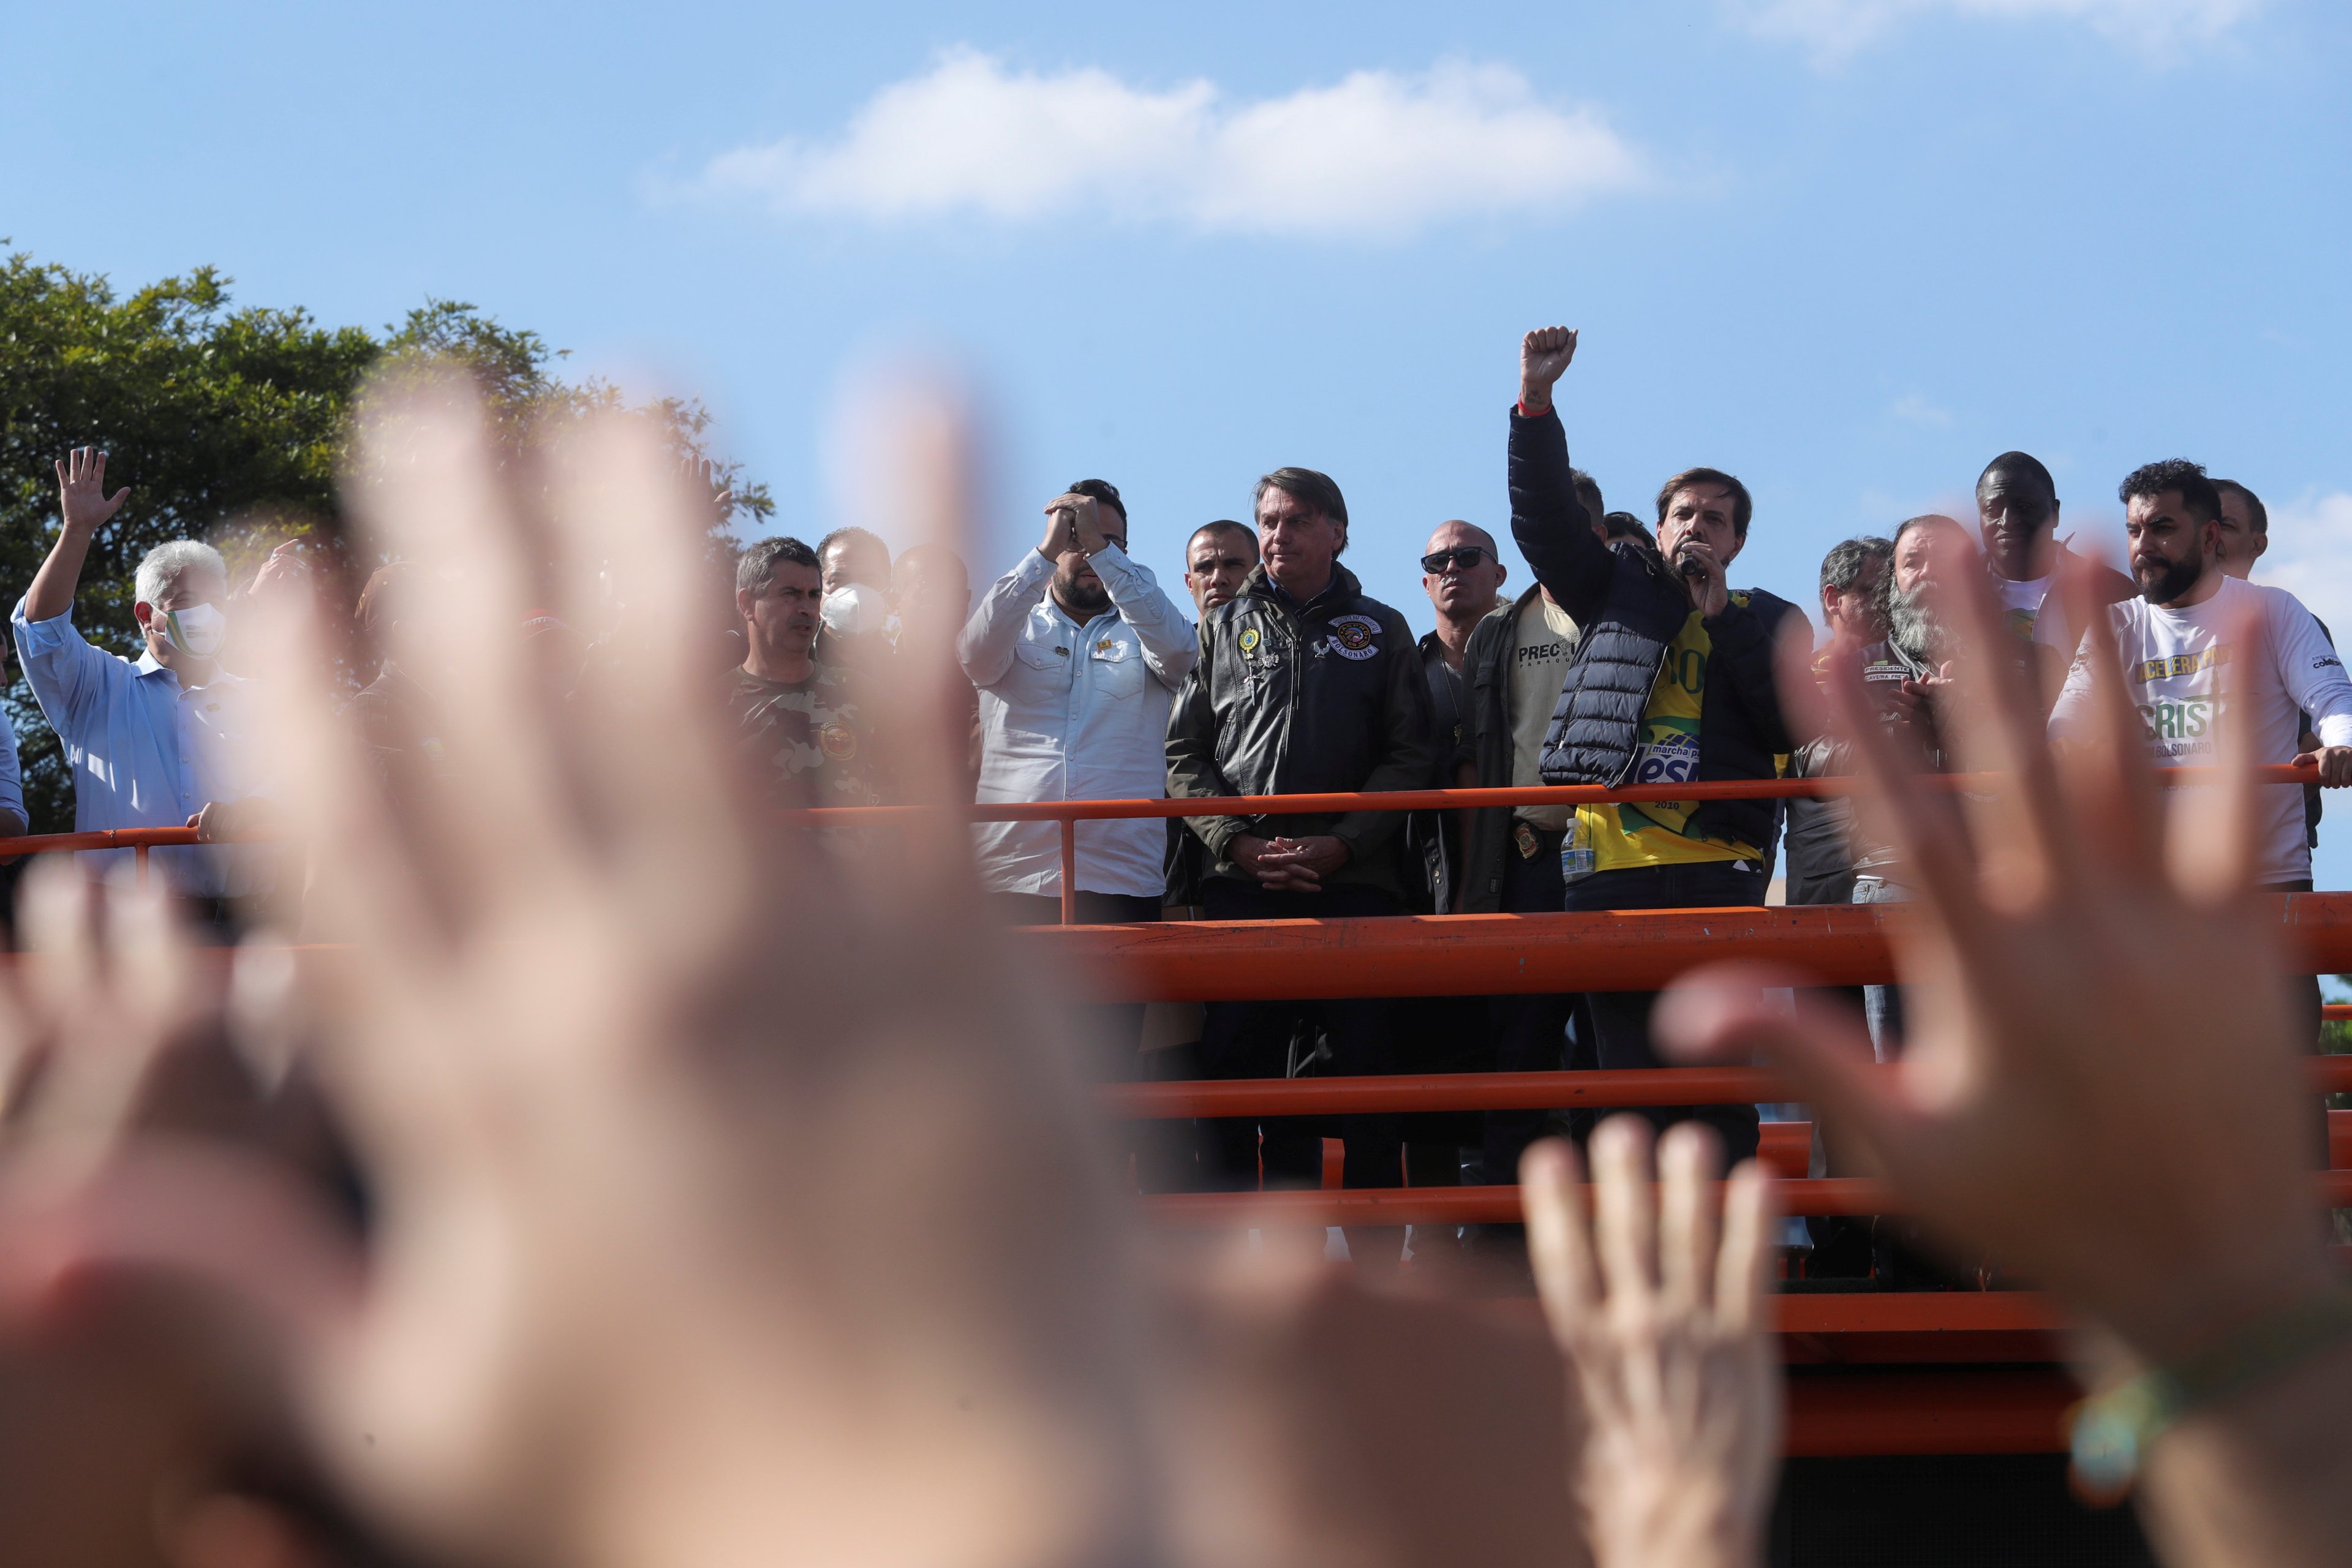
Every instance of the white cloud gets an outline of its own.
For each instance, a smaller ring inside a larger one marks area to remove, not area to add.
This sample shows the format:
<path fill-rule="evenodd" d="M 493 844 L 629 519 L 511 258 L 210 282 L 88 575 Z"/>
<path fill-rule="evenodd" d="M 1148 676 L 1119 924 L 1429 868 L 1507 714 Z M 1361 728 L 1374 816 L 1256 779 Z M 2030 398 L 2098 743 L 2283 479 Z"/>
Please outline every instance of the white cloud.
<path fill-rule="evenodd" d="M 2324 494 L 2310 492 L 2294 502 L 2269 506 L 2269 548 L 2257 563 L 2253 579 L 2292 591 L 2332 629 L 2340 646 L 2352 646 L 2352 493 L 2340 490 Z"/>
<path fill-rule="evenodd" d="M 1047 74 L 1013 71 L 993 57 L 958 49 L 920 75 L 882 89 L 831 140 L 792 139 L 732 150 L 710 161 L 698 182 L 705 192 L 759 195 L 787 215 L 897 221 L 971 215 L 1011 223 L 1096 213 L 1212 232 L 1401 237 L 1444 221 L 1559 211 L 1590 196 L 1640 184 L 1643 161 L 1591 109 L 1566 110 L 1538 100 L 1524 77 L 1507 68 L 1445 64 L 1420 76 L 1367 70 L 1278 98 L 1234 102 L 1206 79 L 1150 91 L 1094 68 Z"/>
<path fill-rule="evenodd" d="M 1949 426 L 1954 421 L 1950 412 L 1931 403 L 1923 394 L 1912 393 L 1900 397 L 1891 405 L 1889 412 L 1894 417 L 1925 427 L 1941 428 Z"/>
<path fill-rule="evenodd" d="M 1997 19 L 2056 19 L 2081 23 L 2113 39 L 2161 56 L 2191 44 L 2211 42 L 2258 11 L 2266 0 L 1720 0 L 1730 18 L 1761 36 L 1803 44 L 1818 59 L 1830 63 L 1850 55 L 1909 19 L 1937 13 Z"/>

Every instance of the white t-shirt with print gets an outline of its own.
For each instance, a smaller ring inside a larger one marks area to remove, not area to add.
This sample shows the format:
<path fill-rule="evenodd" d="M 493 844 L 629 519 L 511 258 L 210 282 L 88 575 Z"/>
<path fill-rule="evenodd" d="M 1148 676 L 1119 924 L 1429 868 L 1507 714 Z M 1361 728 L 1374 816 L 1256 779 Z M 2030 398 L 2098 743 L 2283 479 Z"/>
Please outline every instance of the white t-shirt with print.
<path fill-rule="evenodd" d="M 2053 595 L 2058 575 L 2053 572 L 2036 579 L 2016 582 L 1995 574 L 1993 578 L 2008 625 L 2024 640 L 2058 649 L 2062 656 L 2072 652 L 2078 639 L 2070 636 L 2062 602 Z"/>
<path fill-rule="evenodd" d="M 2148 759 L 2157 766 L 2210 766 L 2217 761 L 2215 732 L 2225 692 L 2230 714 L 2245 714 L 2255 727 L 2252 760 L 2261 764 L 2289 763 L 2296 754 L 2303 714 L 2308 713 L 2324 745 L 2352 745 L 2352 680 L 2311 613 L 2287 591 L 2227 577 L 2210 599 L 2185 609 L 2160 609 L 2137 597 L 2109 606 L 2127 694 L 2143 719 Z M 2262 850 L 2255 878 L 2263 884 L 2308 879 L 2310 872 L 2303 791 L 2284 786 L 2263 786 Z M 2062 738 L 2086 731 L 2093 710 L 2088 663 L 2077 657 L 2051 716 L 2051 733 Z M 2221 637 L 2242 624 L 2260 626 L 2258 646 Z"/>

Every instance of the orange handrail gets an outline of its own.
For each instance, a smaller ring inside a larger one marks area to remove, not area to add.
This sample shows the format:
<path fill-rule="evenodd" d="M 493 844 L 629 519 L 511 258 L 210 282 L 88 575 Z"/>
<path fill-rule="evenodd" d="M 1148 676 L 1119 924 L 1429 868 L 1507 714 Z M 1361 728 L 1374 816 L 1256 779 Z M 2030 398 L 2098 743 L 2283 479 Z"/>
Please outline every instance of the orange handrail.
<path fill-rule="evenodd" d="M 1700 1067 L 1672 1068 L 1141 1082 L 1102 1085 L 1095 1092 L 1106 1114 L 1129 1120 L 1523 1110 L 1581 1109 L 1777 1102 L 1796 1099 L 1794 1089 L 1773 1069 L 1752 1067 Z M 2321 1057 L 2308 1062 L 2311 1087 L 2317 1093 L 2352 1092 L 2352 1057 Z"/>
<path fill-rule="evenodd" d="M 1080 980 L 1101 1000 L 1257 1000 L 1657 990 L 1689 969 L 1730 957 L 1784 967 L 1822 984 L 1885 984 L 1896 978 L 1889 935 L 1914 916 L 1905 905 L 1876 904 L 1499 915 L 1418 916 L 1020 928 L 1013 939 L 1055 973 Z M 2278 914 L 2292 971 L 2307 974 L 2352 972 L 2352 894 L 2281 894 L 2263 900 Z"/>

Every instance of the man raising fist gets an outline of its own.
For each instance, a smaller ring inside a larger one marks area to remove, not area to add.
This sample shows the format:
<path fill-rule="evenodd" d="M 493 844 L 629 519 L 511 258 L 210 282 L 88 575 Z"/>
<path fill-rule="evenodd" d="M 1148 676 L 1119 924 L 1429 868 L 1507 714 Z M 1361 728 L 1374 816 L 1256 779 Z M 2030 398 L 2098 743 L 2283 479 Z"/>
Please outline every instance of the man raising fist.
<path fill-rule="evenodd" d="M 1669 479 L 1657 494 L 1658 552 L 1625 538 L 1603 544 L 1573 487 L 1564 431 L 1552 405 L 1553 387 L 1572 363 L 1578 334 L 1563 326 L 1528 331 L 1521 345 L 1519 402 L 1511 416 L 1508 458 L 1514 533 L 1539 584 L 1583 631 L 1546 734 L 1540 773 L 1547 784 L 1629 784 L 1774 777 L 1776 755 L 1797 749 L 1773 683 L 1774 640 L 1802 612 L 1767 593 L 1729 590 L 1725 571 L 1745 545 L 1753 503 L 1738 479 L 1716 468 L 1691 468 Z M 1560 853 L 1569 910 L 1760 905 L 1774 822 L 1769 801 L 1724 801 L 1580 806 Z M 1601 1069 L 1658 1067 L 1648 1031 L 1653 995 L 1607 992 L 1588 996 Z M 1752 1106 L 1650 1110 L 1656 1124 L 1694 1118 L 1715 1124 L 1735 1161 L 1753 1154 L 1759 1131 Z"/>

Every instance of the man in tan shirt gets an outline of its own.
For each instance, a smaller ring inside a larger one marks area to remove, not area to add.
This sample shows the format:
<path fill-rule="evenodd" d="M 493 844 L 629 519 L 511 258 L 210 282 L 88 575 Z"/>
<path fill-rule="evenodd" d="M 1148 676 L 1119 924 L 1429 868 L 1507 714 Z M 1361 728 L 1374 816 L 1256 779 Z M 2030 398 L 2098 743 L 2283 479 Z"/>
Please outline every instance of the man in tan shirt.
<path fill-rule="evenodd" d="M 1581 634 L 1574 620 L 1536 584 L 1479 623 L 1464 659 L 1465 773 L 1457 782 L 1483 787 L 1539 787 L 1542 744 Z M 1533 805 L 1469 812 L 1453 912 L 1557 912 L 1563 905 L 1562 854 L 1573 807 Z M 1496 1071 L 1558 1070 L 1565 1067 L 1566 1029 L 1575 998 L 1570 994 L 1496 996 L 1488 1002 Z M 1491 1184 L 1515 1182 L 1520 1152 L 1544 1131 L 1546 1111 L 1489 1111 L 1485 1118 L 1484 1179 Z M 1579 472 L 1575 488 L 1591 526 L 1600 533 L 1603 510 L 1597 485 Z"/>

